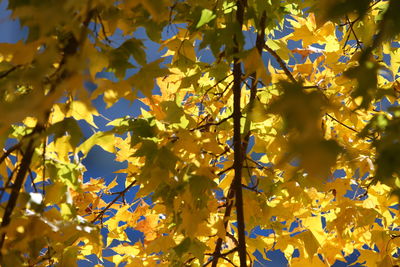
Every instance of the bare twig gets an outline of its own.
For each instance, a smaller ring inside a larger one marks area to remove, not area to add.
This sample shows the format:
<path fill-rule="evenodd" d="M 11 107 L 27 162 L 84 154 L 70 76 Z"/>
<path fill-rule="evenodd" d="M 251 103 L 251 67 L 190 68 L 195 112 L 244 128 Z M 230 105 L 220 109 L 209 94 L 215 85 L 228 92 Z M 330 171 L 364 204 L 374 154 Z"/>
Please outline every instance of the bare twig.
<path fill-rule="evenodd" d="M 34 182 L 33 174 L 31 168 L 28 168 L 29 174 L 29 175 L 31 182 L 33 188 L 36 193 L 38 192 L 37 188 Z"/>
<path fill-rule="evenodd" d="M 292 81 L 290 82 L 297 83 L 297 81 L 296 80 L 288 68 L 285 63 L 279 55 L 271 48 L 266 44 L 264 44 L 264 49 L 265 49 L 275 58 L 282 69 L 285 73 L 287 77 Z"/>
<path fill-rule="evenodd" d="M 125 189 L 118 194 L 118 196 L 113 199 L 104 209 L 100 211 L 96 217 L 91 221 L 91 223 L 95 223 L 97 220 L 101 218 L 101 220 L 107 210 L 120 198 L 134 185 L 136 184 L 136 180 L 132 182 L 125 188 Z"/>
<path fill-rule="evenodd" d="M 228 171 L 233 169 L 233 166 L 231 166 L 217 173 L 218 177 L 219 176 L 227 172 Z"/>
<path fill-rule="evenodd" d="M 20 65 L 16 65 L 12 67 L 8 70 L 6 71 L 5 71 L 0 74 L 0 79 L 4 78 L 14 71 L 20 67 Z"/>
<path fill-rule="evenodd" d="M 106 42 L 110 44 L 111 42 L 111 41 L 108 37 L 107 33 L 106 33 L 104 24 L 100 15 L 98 11 L 97 14 L 97 16 L 96 16 L 99 20 L 101 27 L 104 38 L 106 41 Z"/>
<path fill-rule="evenodd" d="M 190 131 L 193 131 L 202 129 L 212 126 L 217 126 L 225 122 L 229 119 L 233 117 L 233 114 L 229 115 L 229 116 L 222 119 L 218 122 L 210 122 L 203 125 L 201 125 L 195 128 L 190 129 Z"/>
<path fill-rule="evenodd" d="M 326 117 L 327 116 L 334 121 L 346 128 L 350 130 L 359 134 L 360 132 L 357 130 L 349 126 L 338 120 L 334 117 L 328 113 L 325 113 Z"/>
<path fill-rule="evenodd" d="M 7 226 L 10 222 L 12 213 L 16 205 L 19 194 L 25 179 L 26 175 L 29 170 L 29 168 L 33 155 L 35 147 L 34 146 L 34 136 L 29 141 L 25 150 L 25 152 L 21 161 L 21 165 L 19 169 L 11 191 L 9 201 L 8 199 L 7 205 L 5 211 L 3 215 L 1 226 L 2 228 Z M 6 233 L 3 233 L 0 238 L 0 262 L 2 259 L 2 254 L 1 250 L 4 244 Z"/>
<path fill-rule="evenodd" d="M 13 152 L 21 147 L 21 143 L 18 143 L 14 145 L 13 146 L 6 150 L 0 158 L 0 164 Z"/>

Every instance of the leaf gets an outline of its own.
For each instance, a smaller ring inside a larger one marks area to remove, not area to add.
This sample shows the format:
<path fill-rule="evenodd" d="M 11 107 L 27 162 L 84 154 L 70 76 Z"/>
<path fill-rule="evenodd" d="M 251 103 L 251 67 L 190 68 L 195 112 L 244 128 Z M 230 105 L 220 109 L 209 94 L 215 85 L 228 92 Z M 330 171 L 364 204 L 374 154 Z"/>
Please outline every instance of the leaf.
<path fill-rule="evenodd" d="M 370 104 L 373 99 L 374 101 L 374 95 L 377 89 L 377 76 L 378 66 L 375 62 L 371 61 L 362 61 L 359 66 L 348 69 L 344 74 L 350 78 L 356 79 L 358 83 L 356 89 L 352 92 L 352 96 L 356 98 L 361 96 L 362 100 L 360 108 L 366 108 Z"/>
<path fill-rule="evenodd" d="M 309 141 L 299 146 L 293 145 L 293 153 L 297 154 L 298 153 L 300 161 L 300 164 L 305 170 L 313 182 L 318 181 L 323 181 L 323 178 L 328 178 L 331 172 L 331 167 L 335 165 L 338 154 L 342 152 L 342 148 L 333 140 L 324 140 L 315 142 Z M 317 180 L 313 179 L 317 178 Z"/>
<path fill-rule="evenodd" d="M 399 10 L 400 6 L 400 5 L 399 1 L 391 0 L 389 0 L 389 5 L 386 11 L 383 16 L 384 23 L 382 23 L 382 27 L 381 29 L 384 40 L 389 40 L 394 37 L 398 34 L 400 33 L 399 26 L 400 28 L 400 20 L 398 19 L 398 15 L 397 10 Z"/>
<path fill-rule="evenodd" d="M 363 0 L 355 1 L 349 0 L 335 1 L 327 0 L 319 1 L 318 7 L 318 11 L 322 13 L 321 14 L 320 20 L 324 22 L 328 20 L 334 20 L 344 16 L 349 13 L 353 12 L 357 12 L 361 19 L 364 16 L 368 9 L 372 0 Z"/>
<path fill-rule="evenodd" d="M 152 253 L 158 253 L 162 251 L 165 251 L 168 247 L 168 249 L 174 247 L 176 248 L 176 244 L 174 240 L 171 236 L 161 236 L 150 243 L 147 248 L 147 253 L 151 254 Z"/>
<path fill-rule="evenodd" d="M 93 146 L 97 145 L 101 147 L 104 150 L 111 153 L 115 153 L 114 137 L 112 133 L 106 132 L 98 132 L 94 134 L 90 137 L 90 138 L 83 142 L 78 148 L 78 150 L 82 152 L 86 156 Z"/>
<path fill-rule="evenodd" d="M 72 266 L 70 267 L 78 266 L 77 263 L 78 250 L 77 247 L 66 247 L 68 248 L 64 249 L 60 263 L 59 262 L 60 267 L 67 267 Z"/>
<path fill-rule="evenodd" d="M 174 172 L 176 163 L 178 161 L 178 157 L 175 156 L 169 149 L 164 146 L 165 147 L 160 148 L 157 155 L 157 161 L 160 167 L 164 169 L 169 170 L 172 172 Z"/>
<path fill-rule="evenodd" d="M 133 86 L 137 89 L 141 90 L 144 95 L 150 98 L 152 94 L 152 90 L 154 86 L 154 82 L 157 77 L 161 77 L 166 75 L 170 73 L 169 70 L 158 67 L 160 63 L 163 62 L 163 59 L 158 59 L 142 67 L 139 71 L 139 72 L 132 76 L 132 77 L 128 79 Z"/>
<path fill-rule="evenodd" d="M 264 84 L 269 84 L 271 80 L 271 78 L 268 73 L 261 56 L 256 48 L 254 48 L 247 52 L 245 57 L 243 59 L 244 67 L 246 71 L 246 75 L 249 76 L 253 74 L 254 72 L 256 75 L 256 79 L 260 78 Z"/>
<path fill-rule="evenodd" d="M 134 135 L 139 137 L 150 138 L 155 136 L 155 131 L 154 127 L 150 124 L 151 122 L 147 120 L 141 119 L 136 119 L 130 122 L 130 129 L 132 130 Z"/>
<path fill-rule="evenodd" d="M 65 119 L 56 123 L 52 125 L 47 129 L 48 135 L 54 134 L 54 139 L 55 141 L 66 133 L 69 133 L 71 137 L 70 139 L 72 147 L 76 147 L 79 143 L 83 136 L 83 134 L 78 124 L 75 119 L 69 118 L 65 118 Z"/>
<path fill-rule="evenodd" d="M 80 101 L 74 101 L 70 104 L 69 109 L 68 113 L 67 111 L 67 116 L 72 116 L 74 119 L 79 120 L 84 120 L 91 125 L 96 128 L 97 128 L 96 124 L 94 122 L 93 118 L 94 114 L 95 116 L 99 115 L 99 114 L 96 109 L 95 109 L 87 104 Z"/>
<path fill-rule="evenodd" d="M 112 50 L 109 55 L 109 63 L 108 67 L 112 70 L 114 70 L 117 77 L 124 80 L 125 74 L 127 69 L 134 68 L 134 67 L 129 61 L 130 56 L 133 56 L 134 60 L 139 64 L 143 66 L 146 65 L 146 54 L 144 50 L 144 46 L 142 40 L 134 38 L 130 38 L 117 48 Z"/>
<path fill-rule="evenodd" d="M 141 3 L 145 8 L 151 15 L 153 19 L 157 22 L 163 21 L 167 21 L 169 18 L 169 10 L 168 12 L 169 6 L 169 1 L 163 0 L 140 0 Z"/>
<path fill-rule="evenodd" d="M 189 188 L 192 195 L 194 205 L 198 208 L 205 208 L 208 200 L 208 196 L 211 194 L 211 189 L 215 189 L 217 184 L 213 181 L 206 177 L 197 175 L 192 175 L 189 179 Z"/>
<path fill-rule="evenodd" d="M 300 84 L 294 84 L 282 81 L 281 84 L 284 91 L 283 95 L 270 105 L 269 112 L 281 115 L 285 121 L 285 125 L 288 130 L 295 130 L 299 132 L 301 137 L 305 139 L 309 138 L 312 139 L 318 135 L 320 123 L 321 111 L 322 107 L 325 105 L 325 101 L 321 94 L 315 91 L 307 93 L 301 88 Z"/>
<path fill-rule="evenodd" d="M 0 58 L 8 58 L 7 59 L 7 61 L 11 63 L 15 66 L 18 65 L 22 65 L 30 63 L 34 59 L 35 55 L 37 52 L 37 48 L 39 47 L 39 43 L 38 42 L 34 42 L 27 44 L 21 41 L 19 41 L 19 42 L 15 44 L 3 43 L 0 44 Z M 2 60 L 0 59 L 0 63 Z"/>
<path fill-rule="evenodd" d="M 188 238 L 184 238 L 175 248 L 174 246 L 174 250 L 178 256 L 178 257 L 182 257 L 184 253 L 188 251 L 190 247 L 191 243 L 191 239 L 187 237 Z"/>
<path fill-rule="evenodd" d="M 245 261 L 263 265 L 271 249 L 280 252 L 290 266 L 335 266 L 352 258 L 351 265 L 389 266 L 398 264 L 398 200 L 400 184 L 399 157 L 400 108 L 396 107 L 400 93 L 399 72 L 399 1 L 343 0 L 234 1 L 184 0 L 74 1 L 37 1 L 15 0 L 9 1 L 7 17 L 18 22 L 28 35 L 17 42 L 2 36 L 6 42 L 0 45 L 0 138 L 4 145 L 0 157 L 0 195 L 3 208 L 0 246 L 1 254 L 0 265 L 5 267 L 38 265 L 199 266 L 207 264 L 221 266 L 238 266 Z M 103 170 L 100 178 L 92 178 L 94 168 L 84 159 L 96 145 L 113 154 L 116 162 Z M 19 26 L 11 30 L 16 38 L 20 37 Z M 246 248 L 247 256 L 239 252 L 239 248 Z M 5 34 L 9 23 L 2 23 Z M 268 265 L 278 265 L 275 258 Z M 234 179 L 240 173 L 240 181 Z"/>
<path fill-rule="evenodd" d="M 171 123 L 180 123 L 181 121 L 181 117 L 185 115 L 184 111 L 183 111 L 182 107 L 179 107 L 175 101 L 165 101 L 161 103 L 161 106 L 163 110 L 166 114 L 165 121 Z"/>
<path fill-rule="evenodd" d="M 249 106 L 249 115 L 252 122 L 258 123 L 263 122 L 269 118 L 268 112 L 265 106 L 256 98 L 253 102 L 253 106 Z"/>
<path fill-rule="evenodd" d="M 203 9 L 201 12 L 201 16 L 196 26 L 196 28 L 199 28 L 208 23 L 214 19 L 216 18 L 216 16 L 211 10 L 207 9 Z"/>
<path fill-rule="evenodd" d="M 298 238 L 302 239 L 304 243 L 304 246 L 309 258 L 311 258 L 317 253 L 318 249 L 320 246 L 317 240 L 314 236 L 311 231 L 304 231 L 298 235 Z"/>
<path fill-rule="evenodd" d="M 394 173 L 398 174 L 400 173 L 400 169 L 398 163 L 400 163 L 398 157 L 398 156 L 400 152 L 400 144 L 396 143 L 394 143 L 389 146 L 380 148 L 378 152 L 378 158 L 376 159 L 376 163 L 378 167 L 376 172 L 377 178 L 383 181 L 384 181 L 392 177 Z"/>
<path fill-rule="evenodd" d="M 208 248 L 205 244 L 196 238 L 191 241 L 190 249 L 191 253 L 193 253 L 194 256 L 199 259 L 200 265 L 203 265 L 204 261 L 204 253 Z"/>
<path fill-rule="evenodd" d="M 116 53 L 114 57 L 125 57 L 126 61 L 128 60 L 129 55 L 132 55 L 136 62 L 141 65 L 145 65 L 146 63 L 146 54 L 144 50 L 144 46 L 142 40 L 131 38 L 123 43 L 119 48 L 113 51 L 113 53 Z"/>

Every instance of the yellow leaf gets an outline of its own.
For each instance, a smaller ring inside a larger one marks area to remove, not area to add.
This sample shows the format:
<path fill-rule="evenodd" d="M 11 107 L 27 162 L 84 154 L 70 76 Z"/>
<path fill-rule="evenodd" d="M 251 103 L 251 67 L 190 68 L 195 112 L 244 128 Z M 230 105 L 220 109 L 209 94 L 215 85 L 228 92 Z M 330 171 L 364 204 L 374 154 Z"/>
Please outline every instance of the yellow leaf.
<path fill-rule="evenodd" d="M 319 245 L 323 244 L 326 238 L 326 236 L 323 230 L 322 226 L 321 217 L 319 216 L 313 216 L 307 218 L 302 221 L 303 226 L 312 232 L 313 236 L 315 237 L 319 244 Z"/>
<path fill-rule="evenodd" d="M 249 113 L 251 121 L 257 123 L 263 122 L 269 118 L 270 118 L 264 104 L 262 104 L 256 97 L 253 102 L 253 106 L 251 107 L 250 114 Z M 267 127 L 271 125 L 269 125 L 265 123 L 264 122 L 263 127 Z"/>
<path fill-rule="evenodd" d="M 114 136 L 112 133 L 102 132 L 97 132 L 84 142 L 78 147 L 78 151 L 81 151 L 86 156 L 93 146 L 97 145 L 99 146 L 106 151 L 111 153 L 115 153 Z"/>
<path fill-rule="evenodd" d="M 3 58 L 7 61 L 8 61 L 16 65 L 22 65 L 30 63 L 34 58 L 39 46 L 38 42 L 26 43 L 22 42 L 24 41 L 19 41 L 19 42 L 15 44 L 3 43 L 0 44 L 0 59 Z"/>
<path fill-rule="evenodd" d="M 154 20 L 158 22 L 165 21 L 169 20 L 169 9 L 171 5 L 172 5 L 170 1 L 166 0 L 140 0 L 141 3 L 145 8 L 151 15 Z"/>
<path fill-rule="evenodd" d="M 270 75 L 268 73 L 262 58 L 260 54 L 256 48 L 252 48 L 246 55 L 243 59 L 244 67 L 246 72 L 246 76 L 249 76 L 256 72 L 256 79 L 260 78 L 263 82 L 266 85 L 270 83 L 271 79 Z"/>
<path fill-rule="evenodd" d="M 158 253 L 161 251 L 165 251 L 170 249 L 176 246 L 176 243 L 173 238 L 169 235 L 165 236 L 161 236 L 154 240 L 149 243 L 146 249 L 147 254 Z"/>
<path fill-rule="evenodd" d="M 305 251 L 307 252 L 308 256 L 308 258 L 312 258 L 317 252 L 320 245 L 315 237 L 312 233 L 312 232 L 308 230 L 298 234 L 298 238 L 302 239 L 304 243 Z"/>
<path fill-rule="evenodd" d="M 92 108 L 93 107 L 88 107 L 88 105 L 80 101 L 73 101 L 70 105 L 69 110 L 67 114 L 73 117 L 77 120 L 84 120 L 96 128 L 98 128 L 97 127 L 93 120 L 93 115 L 99 116 L 97 115 L 99 115 L 96 109 Z"/>

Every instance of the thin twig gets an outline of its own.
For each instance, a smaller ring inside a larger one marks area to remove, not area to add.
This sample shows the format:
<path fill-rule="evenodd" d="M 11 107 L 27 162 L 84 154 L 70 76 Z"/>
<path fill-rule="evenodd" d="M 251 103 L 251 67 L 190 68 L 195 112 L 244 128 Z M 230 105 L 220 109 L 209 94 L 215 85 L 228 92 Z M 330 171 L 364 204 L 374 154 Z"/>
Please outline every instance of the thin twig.
<path fill-rule="evenodd" d="M 206 128 L 212 126 L 217 126 L 225 122 L 229 119 L 233 117 L 233 114 L 229 115 L 229 116 L 224 118 L 218 122 L 210 122 L 203 125 L 201 125 L 195 128 L 190 129 L 190 131 L 193 131 Z"/>
<path fill-rule="evenodd" d="M 35 148 L 34 145 L 34 136 L 29 141 L 25 150 L 25 152 L 21 161 L 21 165 L 19 169 L 15 180 L 13 186 L 5 211 L 3 215 L 1 226 L 2 228 L 8 226 L 11 221 L 11 216 L 14 209 L 16 205 L 18 197 L 31 163 Z M 0 238 L 0 262 L 3 256 L 1 251 L 5 241 L 6 233 L 3 233 Z"/>
<path fill-rule="evenodd" d="M 334 121 L 346 128 L 350 130 L 359 134 L 360 132 L 357 130 L 349 126 L 338 120 L 334 117 L 328 113 L 325 113 L 325 115 L 332 119 Z"/>
<path fill-rule="evenodd" d="M 357 44 L 356 51 L 359 47 L 362 51 L 362 45 L 355 32 L 353 28 L 354 25 L 357 20 L 351 21 L 349 19 L 347 15 L 346 16 L 346 20 L 348 23 L 347 25 L 349 26 L 350 30 L 349 34 L 348 34 L 345 42 L 342 49 L 344 49 L 347 44 L 351 33 L 353 34 Z"/>
<path fill-rule="evenodd" d="M 294 77 L 283 60 L 282 59 L 276 52 L 265 43 L 264 45 L 264 49 L 265 49 L 275 58 L 282 69 L 285 73 L 288 78 L 294 83 L 297 83 L 296 79 Z"/>
<path fill-rule="evenodd" d="M 10 68 L 10 69 L 6 71 L 1 73 L 0 75 L 0 79 L 4 78 L 14 71 L 21 66 L 19 65 L 17 65 Z"/>
<path fill-rule="evenodd" d="M 221 253 L 219 257 L 220 257 L 226 260 L 227 259 L 226 256 L 232 253 L 237 251 L 239 249 L 236 247 L 224 253 Z M 207 266 L 208 265 L 213 262 L 214 258 L 212 258 L 207 262 L 208 263 L 203 264 L 203 267 Z M 212 253 L 206 253 L 205 255 L 213 256 L 214 257 L 214 254 Z M 229 262 L 234 265 L 232 266 L 237 266 L 235 265 L 230 261 L 229 261 Z"/>
<path fill-rule="evenodd" d="M 19 168 L 19 163 L 11 172 L 3 188 L 6 189 L 12 188 L 12 186 L 11 182 L 14 175 L 18 170 Z M 0 203 L 3 198 L 5 191 L 6 190 L 2 190 L 0 193 Z"/>
<path fill-rule="evenodd" d="M 36 194 L 38 192 L 37 188 L 34 182 L 33 174 L 31 168 L 28 168 L 29 174 L 29 175 L 31 182 L 33 188 Z"/>
<path fill-rule="evenodd" d="M 122 191 L 120 192 L 118 196 L 111 201 L 104 209 L 100 211 L 98 215 L 91 221 L 91 223 L 95 223 L 100 217 L 102 219 L 103 216 L 106 211 L 121 197 L 134 185 L 136 184 L 136 180 L 130 184 Z"/>
<path fill-rule="evenodd" d="M 104 24 L 100 15 L 98 11 L 97 12 L 97 16 L 96 16 L 99 20 L 101 27 L 104 38 L 106 41 L 106 42 L 110 44 L 111 42 L 111 41 L 108 37 L 106 33 Z"/>
<path fill-rule="evenodd" d="M 6 150 L 0 158 L 0 164 L 13 152 L 21 147 L 21 143 L 18 143 L 14 145 L 13 146 Z"/>
<path fill-rule="evenodd" d="M 231 166 L 217 173 L 218 177 L 219 176 L 227 172 L 228 171 L 232 170 L 233 168 L 233 166 Z"/>

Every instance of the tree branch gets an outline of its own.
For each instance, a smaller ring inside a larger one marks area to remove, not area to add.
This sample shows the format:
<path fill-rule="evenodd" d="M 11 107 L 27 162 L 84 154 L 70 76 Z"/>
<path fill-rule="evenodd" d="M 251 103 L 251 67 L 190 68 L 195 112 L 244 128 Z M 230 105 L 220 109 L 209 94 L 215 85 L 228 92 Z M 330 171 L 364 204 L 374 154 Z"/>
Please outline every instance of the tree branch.
<path fill-rule="evenodd" d="M 95 13 L 97 13 L 97 17 L 99 20 L 101 28 L 104 38 L 105 41 L 110 44 L 111 42 L 111 40 L 109 39 L 105 29 L 105 27 L 101 17 L 98 11 Z"/>
<path fill-rule="evenodd" d="M 95 223 L 98 219 L 103 217 L 105 212 L 121 197 L 134 185 L 136 184 L 136 180 L 134 181 L 126 187 L 123 191 L 119 192 L 118 196 L 111 201 L 104 209 L 100 211 L 98 215 L 91 221 L 91 223 Z"/>
<path fill-rule="evenodd" d="M 0 158 L 0 165 L 11 153 L 20 148 L 21 144 L 22 143 L 18 143 L 14 145 L 13 146 L 6 150 Z"/>
<path fill-rule="evenodd" d="M 360 134 L 360 131 L 357 130 L 353 128 L 352 127 L 345 124 L 334 117 L 328 113 L 325 113 L 326 117 L 327 116 L 334 121 L 346 128 L 356 133 Z M 369 138 L 374 139 L 374 137 L 370 136 L 368 136 Z"/>
<path fill-rule="evenodd" d="M 247 256 L 245 234 L 244 214 L 243 203 L 242 183 L 243 153 L 246 152 L 242 150 L 241 127 L 241 119 L 242 115 L 240 101 L 241 103 L 241 77 L 242 73 L 241 68 L 241 63 L 239 58 L 235 57 L 234 59 L 233 72 L 234 77 L 233 90 L 233 122 L 234 120 L 233 131 L 234 160 L 233 167 L 235 172 L 232 184 L 233 191 L 235 195 L 235 203 L 237 222 L 238 241 L 239 243 L 238 248 L 240 263 L 240 267 L 246 267 L 246 260 Z M 244 9 L 247 4 L 247 0 L 238 0 L 236 4 L 237 8 L 236 16 L 241 32 L 244 18 Z M 236 34 L 234 37 L 235 48 L 234 49 L 236 53 L 240 51 L 238 40 Z M 212 265 L 216 265 L 215 261 Z"/>
<path fill-rule="evenodd" d="M 0 79 L 4 78 L 14 71 L 18 68 L 20 67 L 20 65 L 16 65 L 16 66 L 11 67 L 9 70 L 5 71 L 0 74 Z"/>
<path fill-rule="evenodd" d="M 264 42 L 264 49 L 266 49 L 277 61 L 280 66 L 287 76 L 293 83 L 297 83 L 296 79 L 294 77 L 283 60 L 282 59 L 275 51 L 266 44 Z"/>
<path fill-rule="evenodd" d="M 203 125 L 201 125 L 195 128 L 190 129 L 190 131 L 192 131 L 206 128 L 210 126 L 217 126 L 223 123 L 229 119 L 233 117 L 233 114 L 229 115 L 229 116 L 224 118 L 218 122 L 210 122 Z"/>
<path fill-rule="evenodd" d="M 29 169 L 35 148 L 34 145 L 34 137 L 31 137 L 26 147 L 25 152 L 21 161 L 21 165 L 19 169 L 14 183 L 11 192 L 9 200 L 8 200 L 6 208 L 2 219 L 1 228 L 8 226 L 11 220 L 11 216 L 14 209 L 16 205 L 18 197 L 26 176 L 29 170 Z M 0 238 L 0 261 L 2 261 L 2 248 L 4 244 L 6 233 L 3 233 Z"/>

